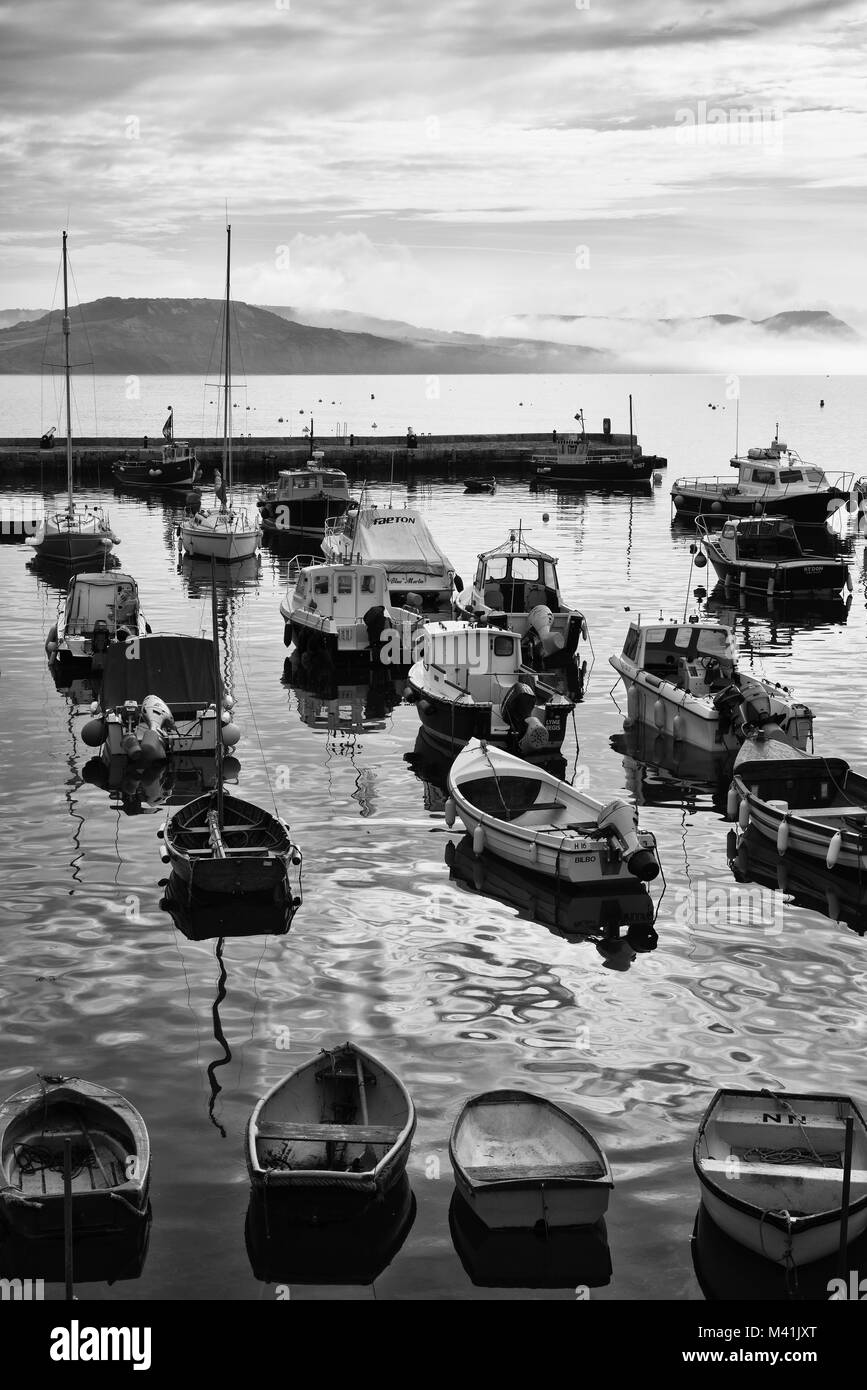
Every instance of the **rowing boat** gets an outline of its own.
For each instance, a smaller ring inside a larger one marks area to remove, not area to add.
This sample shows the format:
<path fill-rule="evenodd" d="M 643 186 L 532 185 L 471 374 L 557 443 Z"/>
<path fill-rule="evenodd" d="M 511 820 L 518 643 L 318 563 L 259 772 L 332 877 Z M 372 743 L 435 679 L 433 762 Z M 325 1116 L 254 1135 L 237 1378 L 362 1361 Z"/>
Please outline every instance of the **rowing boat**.
<path fill-rule="evenodd" d="M 606 1212 L 613 1180 L 607 1158 L 591 1133 L 565 1110 L 541 1096 L 513 1089 L 485 1092 L 470 1098 L 461 1109 L 450 1134 L 449 1149 L 457 1190 L 481 1221 L 493 1228 L 546 1226 L 555 1227 L 592 1225 Z"/>
<path fill-rule="evenodd" d="M 70 1140 L 72 1214 L 74 1230 L 120 1230 L 145 1219 L 150 1169 L 150 1149 L 147 1131 L 139 1113 L 123 1096 L 98 1084 L 75 1078 L 46 1075 L 0 1104 L 0 1207 L 11 1229 L 23 1235 L 51 1235 L 64 1230 L 64 1164 L 66 1140 Z"/>

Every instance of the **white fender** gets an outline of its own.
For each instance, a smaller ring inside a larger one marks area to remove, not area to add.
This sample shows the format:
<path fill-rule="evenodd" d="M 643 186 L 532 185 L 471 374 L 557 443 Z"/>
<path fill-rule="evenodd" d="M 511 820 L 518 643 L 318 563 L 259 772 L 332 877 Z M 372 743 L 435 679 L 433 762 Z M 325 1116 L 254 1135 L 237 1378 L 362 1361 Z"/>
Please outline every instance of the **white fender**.
<path fill-rule="evenodd" d="M 637 685 L 634 684 L 629 686 L 627 693 L 627 712 L 628 722 L 632 723 L 637 721 L 640 716 L 640 693 Z"/>
<path fill-rule="evenodd" d="M 483 825 L 478 825 L 475 829 L 473 835 L 473 853 L 477 856 L 481 856 L 484 851 L 486 842 L 485 831 Z"/>
<path fill-rule="evenodd" d="M 444 804 L 444 816 L 446 824 L 450 829 L 454 826 L 456 818 L 456 807 L 454 799 L 450 796 L 446 800 Z"/>
<path fill-rule="evenodd" d="M 654 722 L 657 728 L 664 729 L 665 725 L 665 703 L 659 698 L 654 705 Z"/>
<path fill-rule="evenodd" d="M 726 811 L 727 818 L 732 821 L 737 820 L 740 803 L 739 795 L 734 785 L 731 785 L 727 794 Z"/>
<path fill-rule="evenodd" d="M 842 846 L 842 833 L 838 830 L 833 836 L 830 842 L 826 857 L 826 864 L 829 869 L 833 869 L 838 860 Z"/>
<path fill-rule="evenodd" d="M 678 713 L 674 715 L 673 724 L 673 736 L 676 741 L 683 739 L 685 732 L 685 721 L 682 714 Z"/>
<path fill-rule="evenodd" d="M 778 828 L 776 844 L 779 855 L 784 855 L 787 851 L 789 840 L 789 824 L 787 819 L 783 819 Z"/>
<path fill-rule="evenodd" d="M 741 801 L 738 813 L 738 823 L 742 830 L 746 830 L 750 821 L 750 810 L 748 800 L 745 798 Z"/>

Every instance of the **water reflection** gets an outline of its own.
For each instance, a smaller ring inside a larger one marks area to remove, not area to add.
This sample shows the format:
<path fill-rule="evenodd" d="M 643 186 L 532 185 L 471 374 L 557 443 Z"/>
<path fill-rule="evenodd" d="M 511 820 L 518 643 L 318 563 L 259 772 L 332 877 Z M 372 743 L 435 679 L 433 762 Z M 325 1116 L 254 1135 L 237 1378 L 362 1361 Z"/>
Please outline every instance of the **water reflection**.
<path fill-rule="evenodd" d="M 707 809 L 724 810 L 735 756 L 733 752 L 706 750 L 664 734 L 642 721 L 621 733 L 610 737 L 611 748 L 622 755 L 626 785 L 638 805 L 662 806 L 695 811 L 702 800 L 708 803 Z"/>
<path fill-rule="evenodd" d="M 690 1242 L 694 1269 L 703 1295 L 707 1301 L 828 1301 L 831 1284 L 840 1275 L 840 1257 L 836 1255 L 804 1266 L 787 1268 L 765 1259 L 737 1243 L 717 1226 L 701 1205 L 697 1213 Z M 845 1260 L 844 1280 L 848 1286 L 850 1270 L 863 1271 L 867 1264 L 867 1234 L 849 1244 Z"/>
<path fill-rule="evenodd" d="M 740 634 L 742 650 L 791 647 L 794 635 L 799 630 L 823 629 L 846 624 L 852 607 L 852 593 L 836 598 L 818 599 L 811 596 L 787 599 L 775 598 L 727 589 L 719 583 L 707 596 L 704 606 L 708 616 L 736 629 Z"/>
<path fill-rule="evenodd" d="M 856 876 L 828 869 L 819 861 L 811 861 L 790 853 L 780 857 L 775 845 L 751 827 L 741 834 L 733 830 L 729 831 L 727 846 L 729 864 L 734 878 L 739 882 L 755 882 L 785 895 L 798 905 L 819 913 L 835 923 L 843 923 L 861 937 L 867 930 L 867 883 Z"/>
<path fill-rule="evenodd" d="M 595 1288 L 610 1284 L 612 1265 L 604 1218 L 589 1227 L 570 1228 L 534 1229 L 490 1229 L 481 1221 L 456 1191 L 449 1207 L 449 1227 L 455 1249 L 473 1285 L 491 1288 Z"/>
<path fill-rule="evenodd" d="M 169 806 L 180 806 L 216 786 L 216 765 L 209 756 L 175 755 L 162 764 L 140 765 L 122 756 L 112 756 L 105 751 L 86 762 L 82 770 L 82 780 L 108 793 L 112 807 L 128 815 L 137 815 Z M 239 760 L 231 756 L 224 756 L 223 763 L 223 784 L 237 784 L 241 766 Z"/>
<path fill-rule="evenodd" d="M 76 1287 L 82 1284 L 99 1283 L 113 1284 L 118 1281 L 136 1280 L 141 1276 L 147 1255 L 152 1217 L 151 1207 L 149 1203 L 143 1219 L 130 1224 L 124 1230 L 105 1232 L 82 1230 L 74 1233 L 73 1282 Z M 63 1283 L 65 1279 L 65 1249 L 63 1235 L 27 1237 L 0 1226 L 0 1278 L 42 1280 L 46 1283 Z"/>

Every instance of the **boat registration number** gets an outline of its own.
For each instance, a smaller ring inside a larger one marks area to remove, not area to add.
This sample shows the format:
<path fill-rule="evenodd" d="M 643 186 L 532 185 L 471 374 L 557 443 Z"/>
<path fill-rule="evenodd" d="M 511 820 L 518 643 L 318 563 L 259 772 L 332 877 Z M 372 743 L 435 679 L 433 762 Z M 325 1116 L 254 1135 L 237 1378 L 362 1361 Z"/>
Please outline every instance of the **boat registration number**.
<path fill-rule="evenodd" d="M 350 626 L 342 626 L 338 628 L 338 642 L 344 644 L 352 644 L 354 636 L 354 629 Z"/>
<path fill-rule="evenodd" d="M 555 717 L 547 717 L 543 723 L 547 733 L 560 733 L 560 720 Z"/>
<path fill-rule="evenodd" d="M 804 573 L 808 575 L 815 574 L 819 574 L 823 571 L 821 566 L 805 566 L 804 569 Z"/>

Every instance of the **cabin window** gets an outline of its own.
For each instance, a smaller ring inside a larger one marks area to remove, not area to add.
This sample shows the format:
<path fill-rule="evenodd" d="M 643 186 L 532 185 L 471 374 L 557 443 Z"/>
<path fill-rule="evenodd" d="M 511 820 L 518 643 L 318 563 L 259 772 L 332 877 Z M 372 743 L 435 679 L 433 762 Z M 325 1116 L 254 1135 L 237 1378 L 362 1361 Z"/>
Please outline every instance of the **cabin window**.
<path fill-rule="evenodd" d="M 316 576 L 314 587 L 314 592 L 317 596 L 329 594 L 329 579 L 327 575 Z"/>
<path fill-rule="evenodd" d="M 803 481 L 803 476 L 801 471 L 796 469 L 781 470 L 779 474 L 780 481 L 786 483 L 793 483 Z"/>
<path fill-rule="evenodd" d="M 688 648 L 691 640 L 694 629 L 681 627 L 676 630 L 675 646 L 679 648 Z"/>
<path fill-rule="evenodd" d="M 511 564 L 511 575 L 514 580 L 537 580 L 539 576 L 539 564 L 537 560 L 523 557 L 513 557 Z"/>
<path fill-rule="evenodd" d="M 496 556 L 488 559 L 485 574 L 485 581 L 488 582 L 506 578 L 508 565 L 506 556 Z"/>
<path fill-rule="evenodd" d="M 375 593 L 376 585 L 375 575 L 366 574 L 361 577 L 361 590 L 362 594 L 371 594 Z"/>
<path fill-rule="evenodd" d="M 817 468 L 809 467 L 804 470 L 804 475 L 807 481 L 814 484 L 820 484 L 825 481 L 823 472 Z"/>
<path fill-rule="evenodd" d="M 544 580 L 546 587 L 553 589 L 557 589 L 557 578 L 555 565 L 551 561 L 546 561 L 543 566 Z"/>
<path fill-rule="evenodd" d="M 337 577 L 337 591 L 338 595 L 348 595 L 353 593 L 353 578 L 351 574 L 339 574 Z"/>
<path fill-rule="evenodd" d="M 494 638 L 493 647 L 494 655 L 500 657 L 510 656 L 513 652 L 514 648 L 514 641 L 512 637 L 508 636 L 498 636 Z"/>
<path fill-rule="evenodd" d="M 477 569 L 475 580 L 475 587 L 480 590 L 484 582 L 484 566 L 481 562 Z"/>
<path fill-rule="evenodd" d="M 299 478 L 295 480 L 295 485 L 298 490 L 307 489 L 310 485 L 309 481 L 306 477 L 304 478 Z"/>
<path fill-rule="evenodd" d="M 752 472 L 752 480 L 756 483 L 767 485 L 771 485 L 775 483 L 777 475 L 774 470 L 770 469 L 754 468 Z"/>
<path fill-rule="evenodd" d="M 639 632 L 637 627 L 631 626 L 628 631 L 623 650 L 624 657 L 629 660 L 634 660 L 638 648 L 639 640 Z"/>

